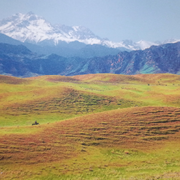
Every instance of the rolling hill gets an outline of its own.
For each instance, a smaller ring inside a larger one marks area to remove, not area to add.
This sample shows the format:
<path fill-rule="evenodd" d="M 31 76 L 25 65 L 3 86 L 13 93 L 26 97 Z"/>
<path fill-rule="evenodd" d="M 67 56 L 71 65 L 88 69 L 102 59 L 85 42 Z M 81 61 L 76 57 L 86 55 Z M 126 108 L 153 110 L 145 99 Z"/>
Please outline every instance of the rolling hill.
<path fill-rule="evenodd" d="M 73 179 L 97 179 L 101 180 L 118 179 L 179 179 L 180 175 L 179 143 L 180 141 L 180 107 L 179 95 L 180 87 L 180 79 L 179 75 L 167 74 L 122 75 L 110 74 L 88 74 L 90 75 L 66 76 L 44 76 L 25 78 L 19 78 L 7 76 L 0 76 L 0 110 L 1 114 L 0 119 L 0 178 L 7 180 L 12 179 Z M 40 124 L 31 126 L 36 121 Z"/>

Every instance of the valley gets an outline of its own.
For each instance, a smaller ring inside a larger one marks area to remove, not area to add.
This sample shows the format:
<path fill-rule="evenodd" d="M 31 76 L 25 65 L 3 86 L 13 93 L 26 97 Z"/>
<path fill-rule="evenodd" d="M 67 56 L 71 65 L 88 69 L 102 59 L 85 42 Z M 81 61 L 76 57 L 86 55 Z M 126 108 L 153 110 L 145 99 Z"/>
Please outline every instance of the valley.
<path fill-rule="evenodd" d="M 88 74 L 72 76 L 49 75 L 25 78 L 20 78 L 9 76 L 0 75 L 0 110 L 1 114 L 0 119 L 0 179 L 22 179 L 26 180 L 37 179 L 61 179 L 65 180 L 70 179 L 116 180 L 121 179 L 180 179 L 180 148 L 179 144 L 180 140 L 180 79 L 179 75 L 167 74 L 144 74 L 128 75 L 106 74 Z M 40 125 L 32 125 L 36 120 Z"/>

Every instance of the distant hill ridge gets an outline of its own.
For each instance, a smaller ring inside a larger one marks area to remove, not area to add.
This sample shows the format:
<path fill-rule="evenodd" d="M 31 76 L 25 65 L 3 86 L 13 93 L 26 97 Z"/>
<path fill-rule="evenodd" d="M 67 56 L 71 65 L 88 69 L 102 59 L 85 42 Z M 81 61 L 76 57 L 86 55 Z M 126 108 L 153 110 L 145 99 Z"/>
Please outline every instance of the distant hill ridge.
<path fill-rule="evenodd" d="M 176 43 L 171 43 L 158 46 L 153 46 L 148 49 L 128 52 L 120 52 L 116 55 L 110 55 L 102 57 L 87 58 L 73 57 L 65 57 L 59 56 L 55 54 L 47 55 L 39 55 L 30 51 L 29 49 L 22 45 L 11 45 L 3 43 L 0 44 L 0 74 L 21 77 L 29 77 L 43 75 L 66 75 L 68 76 L 86 74 L 106 73 L 121 74 L 126 74 L 130 75 L 135 74 L 148 74 L 165 73 L 180 74 L 180 42 Z"/>

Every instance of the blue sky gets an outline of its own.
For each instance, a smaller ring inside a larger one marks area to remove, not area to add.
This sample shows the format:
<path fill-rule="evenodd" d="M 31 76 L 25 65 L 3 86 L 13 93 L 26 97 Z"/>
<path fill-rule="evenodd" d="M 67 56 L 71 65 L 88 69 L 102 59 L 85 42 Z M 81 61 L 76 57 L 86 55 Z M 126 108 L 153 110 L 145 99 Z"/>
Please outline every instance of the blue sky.
<path fill-rule="evenodd" d="M 93 31 L 97 35 L 103 38 L 107 38 L 113 41 L 117 42 L 123 40 L 129 39 L 135 41 L 143 40 L 150 41 L 162 41 L 173 38 L 176 39 L 180 39 L 180 0 L 0 0 L 0 19 L 8 17 L 15 13 L 19 12 L 24 13 L 31 11 L 38 15 L 43 17 L 51 23 L 54 24 L 77 25 L 81 25 L 86 27 Z"/>

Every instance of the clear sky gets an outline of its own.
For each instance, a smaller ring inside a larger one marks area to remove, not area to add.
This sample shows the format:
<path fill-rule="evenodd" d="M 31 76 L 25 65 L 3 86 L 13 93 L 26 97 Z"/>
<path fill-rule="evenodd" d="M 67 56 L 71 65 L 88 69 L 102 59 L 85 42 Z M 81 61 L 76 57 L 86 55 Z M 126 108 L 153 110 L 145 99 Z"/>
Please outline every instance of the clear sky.
<path fill-rule="evenodd" d="M 8 17 L 15 13 L 19 12 L 24 13 L 31 11 L 38 15 L 43 17 L 51 23 L 54 24 L 76 25 L 80 25 L 84 26 L 88 28 L 97 35 L 103 38 L 107 38 L 113 41 L 117 42 L 123 40 L 129 39 L 135 41 L 143 40 L 150 41 L 162 41 L 173 38 L 176 39 L 180 39 L 180 0 L 0 0 L 0 19 Z"/>

